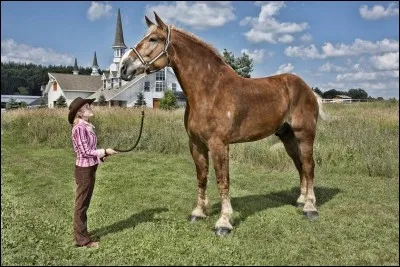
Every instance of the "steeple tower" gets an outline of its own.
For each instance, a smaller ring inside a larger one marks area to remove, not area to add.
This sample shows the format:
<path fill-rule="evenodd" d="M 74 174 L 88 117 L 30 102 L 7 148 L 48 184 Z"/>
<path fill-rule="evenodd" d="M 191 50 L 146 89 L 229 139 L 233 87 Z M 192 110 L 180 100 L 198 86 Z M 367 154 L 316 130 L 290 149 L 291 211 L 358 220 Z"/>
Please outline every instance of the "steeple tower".
<path fill-rule="evenodd" d="M 92 66 L 92 71 L 91 75 L 93 76 L 97 76 L 100 75 L 98 71 L 99 65 L 98 67 L 96 52 L 94 54 L 94 58 Z"/>
<path fill-rule="evenodd" d="M 120 9 L 118 9 L 117 21 L 116 28 L 115 40 L 113 45 L 114 53 L 114 58 L 113 60 L 115 69 L 109 70 L 113 71 L 117 71 L 119 67 L 119 63 L 127 47 L 124 42 L 124 40 L 122 26 L 120 11 Z"/>
<path fill-rule="evenodd" d="M 74 75 L 78 75 L 79 73 L 78 67 L 77 64 L 77 60 L 75 57 L 75 62 L 73 72 Z"/>

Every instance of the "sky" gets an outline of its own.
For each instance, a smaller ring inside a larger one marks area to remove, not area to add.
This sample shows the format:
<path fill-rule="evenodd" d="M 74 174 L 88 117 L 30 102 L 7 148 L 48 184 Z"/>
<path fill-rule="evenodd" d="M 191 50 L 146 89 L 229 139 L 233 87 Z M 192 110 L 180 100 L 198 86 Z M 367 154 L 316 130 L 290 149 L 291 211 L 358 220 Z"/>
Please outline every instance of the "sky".
<path fill-rule="evenodd" d="M 154 21 L 153 10 L 167 23 L 192 33 L 221 52 L 226 49 L 238 57 L 244 52 L 250 55 L 254 64 L 252 77 L 263 77 L 288 72 L 298 75 L 311 87 L 317 87 L 323 91 L 334 89 L 344 91 L 354 88 L 362 88 L 372 97 L 399 98 L 399 2 L 371 1 L 329 1 L 252 2 L 242 1 L 223 2 L 155 1 L 68 1 L 22 1 L 14 2 L 1 0 L 1 62 L 15 61 L 46 65 L 73 65 L 75 57 L 80 67 L 91 67 L 95 50 L 99 65 L 102 70 L 109 68 L 113 58 L 113 44 L 115 36 L 118 8 L 121 12 L 122 24 L 125 44 L 130 47 L 136 44 L 145 34 L 147 28 L 144 18 L 145 14 Z"/>

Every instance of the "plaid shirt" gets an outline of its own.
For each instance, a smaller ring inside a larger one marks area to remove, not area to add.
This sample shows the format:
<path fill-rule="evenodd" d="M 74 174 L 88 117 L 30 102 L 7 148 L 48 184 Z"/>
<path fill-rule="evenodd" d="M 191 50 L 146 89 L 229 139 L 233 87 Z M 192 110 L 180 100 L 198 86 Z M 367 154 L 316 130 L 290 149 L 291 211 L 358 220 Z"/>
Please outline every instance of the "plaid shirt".
<path fill-rule="evenodd" d="M 105 153 L 104 149 L 96 149 L 97 139 L 96 135 L 93 129 L 95 127 L 85 120 L 79 119 L 77 123 L 73 126 L 72 131 L 72 138 L 74 150 L 76 154 L 76 166 L 83 167 L 89 167 L 97 164 L 101 161 L 98 159 L 104 157 Z"/>

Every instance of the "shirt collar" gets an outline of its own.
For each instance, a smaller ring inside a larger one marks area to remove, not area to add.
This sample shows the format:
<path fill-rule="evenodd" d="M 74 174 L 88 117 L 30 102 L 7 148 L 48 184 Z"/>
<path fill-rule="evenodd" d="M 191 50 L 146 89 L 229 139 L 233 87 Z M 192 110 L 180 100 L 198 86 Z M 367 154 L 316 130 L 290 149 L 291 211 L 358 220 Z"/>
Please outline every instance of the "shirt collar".
<path fill-rule="evenodd" d="M 78 120 L 78 124 L 81 124 L 86 125 L 84 126 L 91 128 L 89 129 L 93 129 L 95 128 L 94 125 L 93 125 L 90 123 L 80 118 Z"/>

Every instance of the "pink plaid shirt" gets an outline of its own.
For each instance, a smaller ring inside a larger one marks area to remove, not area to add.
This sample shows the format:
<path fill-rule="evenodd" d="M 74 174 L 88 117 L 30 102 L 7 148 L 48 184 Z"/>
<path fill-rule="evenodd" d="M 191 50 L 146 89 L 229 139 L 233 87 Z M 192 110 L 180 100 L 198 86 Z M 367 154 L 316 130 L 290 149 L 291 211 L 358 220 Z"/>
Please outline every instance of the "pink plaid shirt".
<path fill-rule="evenodd" d="M 101 161 L 98 159 L 104 157 L 105 153 L 104 149 L 96 149 L 97 139 L 96 135 L 93 129 L 95 127 L 85 120 L 79 119 L 77 123 L 73 126 L 72 131 L 72 138 L 74 150 L 76 154 L 76 165 L 80 167 L 89 167 L 97 164 Z"/>

